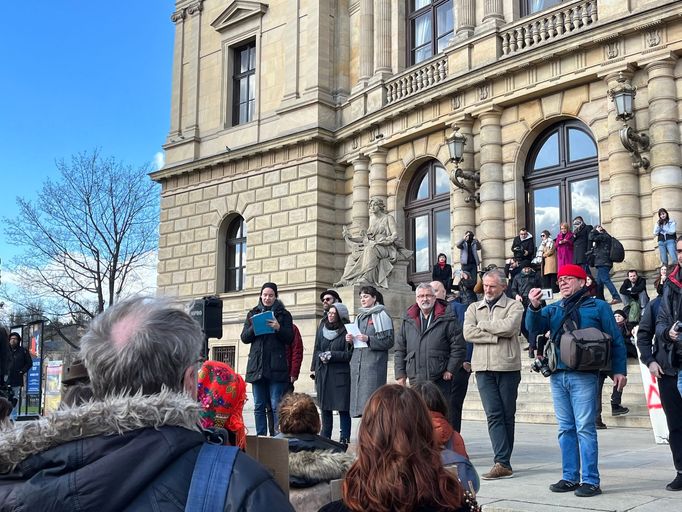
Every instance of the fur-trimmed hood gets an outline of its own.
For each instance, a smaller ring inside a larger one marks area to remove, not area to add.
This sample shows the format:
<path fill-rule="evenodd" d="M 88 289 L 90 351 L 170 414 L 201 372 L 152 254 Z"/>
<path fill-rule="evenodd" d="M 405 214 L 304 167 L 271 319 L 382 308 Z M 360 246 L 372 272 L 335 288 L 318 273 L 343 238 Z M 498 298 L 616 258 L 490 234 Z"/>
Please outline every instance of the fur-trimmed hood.
<path fill-rule="evenodd" d="M 113 396 L 101 401 L 90 401 L 78 407 L 62 409 L 38 421 L 18 423 L 12 428 L 0 431 L 0 474 L 10 472 L 21 462 L 31 456 L 72 441 L 95 436 L 120 434 L 146 428 L 158 429 L 165 426 L 181 427 L 200 432 L 199 421 L 200 405 L 187 395 L 163 389 L 159 394 L 144 396 L 140 394 L 129 396 Z"/>
<path fill-rule="evenodd" d="M 332 450 L 316 450 L 312 451 L 289 452 L 289 463 L 290 485 L 293 487 L 306 487 L 315 485 L 319 483 L 342 478 L 355 460 L 354 454 L 342 452 L 335 452 Z"/>

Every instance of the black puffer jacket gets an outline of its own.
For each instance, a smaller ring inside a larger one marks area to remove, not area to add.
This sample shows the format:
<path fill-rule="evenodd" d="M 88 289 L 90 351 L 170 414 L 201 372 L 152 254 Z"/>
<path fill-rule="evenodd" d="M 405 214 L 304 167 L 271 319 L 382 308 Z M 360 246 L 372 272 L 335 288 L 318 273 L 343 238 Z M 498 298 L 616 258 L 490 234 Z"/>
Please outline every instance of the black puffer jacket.
<path fill-rule="evenodd" d="M 163 393 L 155 396 L 117 398 L 86 404 L 79 408 L 60 411 L 51 417 L 0 433 L 0 512 L 28 511 L 63 512 L 86 511 L 109 512 L 184 512 L 195 462 L 205 437 L 193 424 L 198 418 L 197 404 L 182 395 Z M 292 511 L 288 499 L 265 468 L 241 451 L 236 458 L 224 509 L 229 512 L 263 510 Z"/>
<path fill-rule="evenodd" d="M 32 359 L 28 351 L 21 346 L 18 346 L 14 349 L 10 348 L 10 352 L 11 364 L 9 373 L 8 384 L 11 386 L 25 386 L 25 375 L 32 366 Z"/>
<path fill-rule="evenodd" d="M 291 315 L 279 300 L 276 300 L 270 309 L 281 326 L 278 332 L 256 336 L 254 332 L 251 317 L 267 310 L 260 301 L 258 306 L 248 312 L 241 335 L 241 340 L 246 344 L 251 344 L 247 366 L 245 380 L 251 383 L 264 378 L 277 382 L 289 382 L 289 374 L 286 356 L 286 346 L 293 342 L 293 323 Z"/>
<path fill-rule="evenodd" d="M 612 267 L 614 262 L 610 259 L 611 241 L 611 237 L 604 229 L 601 233 L 593 229 L 590 233 L 588 238 L 593 244 L 594 264 L 593 266 L 597 267 L 601 266 Z M 575 242 L 574 244 L 574 251 L 575 249 Z"/>

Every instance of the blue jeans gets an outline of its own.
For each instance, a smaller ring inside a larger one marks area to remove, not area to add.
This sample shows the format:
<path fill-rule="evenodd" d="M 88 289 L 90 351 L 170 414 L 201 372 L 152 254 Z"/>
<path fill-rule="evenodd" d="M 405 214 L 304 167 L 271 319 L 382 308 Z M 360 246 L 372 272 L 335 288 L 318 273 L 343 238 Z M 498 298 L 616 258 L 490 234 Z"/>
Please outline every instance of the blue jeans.
<path fill-rule="evenodd" d="M 288 386 L 288 382 L 275 382 L 264 378 L 252 383 L 252 388 L 254 403 L 254 413 L 257 435 L 266 436 L 268 433 L 266 409 L 267 404 L 270 404 L 273 412 L 273 419 L 275 427 L 275 434 L 279 433 L 278 416 L 279 403 Z"/>
<path fill-rule="evenodd" d="M 14 421 L 16 419 L 19 412 L 20 402 L 20 395 L 22 387 L 20 386 L 12 386 L 12 388 L 14 395 L 14 399 L 17 401 L 11 412 L 10 419 Z"/>
<path fill-rule="evenodd" d="M 518 393 L 518 388 L 521 378 L 520 371 L 499 372 L 495 371 L 477 371 L 476 375 L 477 385 L 487 420 L 489 434 L 494 454 L 494 462 L 499 463 L 507 468 L 511 469 L 510 459 L 513 450 L 514 440 L 516 404 Z"/>
<path fill-rule="evenodd" d="M 669 239 L 671 240 L 658 241 L 658 245 L 660 254 L 661 263 L 664 265 L 672 265 L 677 262 L 676 247 L 676 241 L 673 239 Z"/>
<path fill-rule="evenodd" d="M 558 436 L 562 459 L 562 479 L 575 483 L 582 482 L 583 484 L 600 485 L 598 466 L 598 446 L 595 422 L 596 407 L 595 406 L 598 389 L 599 375 L 595 372 L 559 371 L 550 376 L 550 384 L 554 407 L 559 429 Z"/>
<path fill-rule="evenodd" d="M 606 266 L 597 266 L 597 275 L 596 280 L 598 285 L 605 285 L 611 294 L 613 300 L 622 300 L 615 286 L 612 282 L 610 276 L 610 267 Z"/>
<path fill-rule="evenodd" d="M 682 372 L 679 372 L 678 375 L 677 386 L 680 393 L 682 396 Z"/>
<path fill-rule="evenodd" d="M 350 440 L 351 426 L 351 419 L 349 411 L 339 411 L 340 429 L 340 439 Z M 333 427 L 333 410 L 322 410 L 322 429 L 321 436 L 331 439 Z"/>

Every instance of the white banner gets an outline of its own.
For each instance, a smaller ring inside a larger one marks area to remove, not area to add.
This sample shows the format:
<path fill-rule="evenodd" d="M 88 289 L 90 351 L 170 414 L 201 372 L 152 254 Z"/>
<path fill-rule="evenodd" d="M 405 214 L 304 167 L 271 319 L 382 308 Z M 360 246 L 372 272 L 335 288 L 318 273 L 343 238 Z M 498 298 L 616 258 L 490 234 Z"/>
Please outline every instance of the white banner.
<path fill-rule="evenodd" d="M 641 363 L 639 348 L 637 348 L 639 363 L 646 402 L 655 439 L 656 444 L 668 444 L 669 433 L 665 413 L 662 407 L 657 379 L 650 372 L 647 366 Z"/>

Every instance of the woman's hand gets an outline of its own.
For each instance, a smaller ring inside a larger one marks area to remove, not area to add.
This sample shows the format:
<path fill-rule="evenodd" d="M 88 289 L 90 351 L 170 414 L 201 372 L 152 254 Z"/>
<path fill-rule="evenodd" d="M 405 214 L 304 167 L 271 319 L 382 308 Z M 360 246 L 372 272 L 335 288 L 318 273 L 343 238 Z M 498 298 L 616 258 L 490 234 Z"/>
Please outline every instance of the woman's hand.
<path fill-rule="evenodd" d="M 275 319 L 269 319 L 271 320 L 267 320 L 267 322 L 268 326 L 272 328 L 276 331 L 279 331 L 281 326 L 280 326 L 279 322 Z"/>
<path fill-rule="evenodd" d="M 353 338 L 352 334 L 347 333 L 345 337 L 346 342 L 351 343 L 353 342 Z"/>

